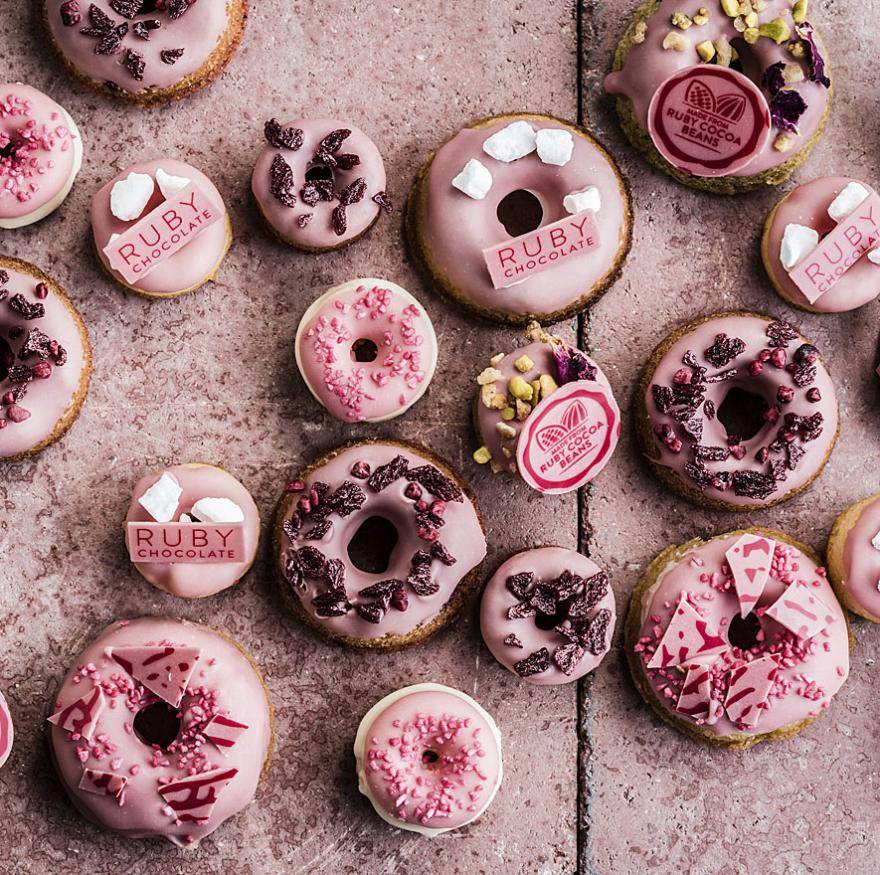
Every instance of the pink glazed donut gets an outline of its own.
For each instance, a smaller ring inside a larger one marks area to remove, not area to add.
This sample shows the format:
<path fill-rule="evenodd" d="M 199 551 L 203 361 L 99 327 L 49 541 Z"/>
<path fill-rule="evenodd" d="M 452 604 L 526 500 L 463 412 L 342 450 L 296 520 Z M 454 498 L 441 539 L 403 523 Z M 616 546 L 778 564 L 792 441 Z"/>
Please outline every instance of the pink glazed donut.
<path fill-rule="evenodd" d="M 250 803 L 268 765 L 273 745 L 273 715 L 266 688 L 254 661 L 235 641 L 208 628 L 182 620 L 146 617 L 112 624 L 80 654 L 62 684 L 49 719 L 51 752 L 61 781 L 76 808 L 96 825 L 132 838 L 163 837 L 180 846 L 193 846 Z"/>
<path fill-rule="evenodd" d="M 356 442 L 331 451 L 313 462 L 289 485 L 278 507 L 275 528 L 275 549 L 284 600 L 300 620 L 334 642 L 375 650 L 395 650 L 424 640 L 450 623 L 477 582 L 477 568 L 486 554 L 486 538 L 474 495 L 447 465 L 424 448 L 396 440 Z"/>
<path fill-rule="evenodd" d="M 576 680 L 597 668 L 610 647 L 616 619 L 615 600 L 607 575 L 590 559 L 574 551 L 560 547 L 541 547 L 516 554 L 501 565 L 486 585 L 481 602 L 480 623 L 483 639 L 495 658 L 507 669 L 521 678 L 536 685 L 556 685 Z"/>
<path fill-rule="evenodd" d="M 74 122 L 66 110 L 40 91 L 24 84 L 0 83 L 0 228 L 13 229 L 32 224 L 47 216 L 63 203 L 70 191 L 81 166 L 83 153 L 82 139 Z"/>
<path fill-rule="evenodd" d="M 354 746 L 360 791 L 369 799 L 378 815 L 392 826 L 431 837 L 465 826 L 480 817 L 491 804 L 502 782 L 503 770 L 500 732 L 492 717 L 471 697 L 455 689 L 435 683 L 424 683 L 406 687 L 388 695 L 370 709 L 360 723 Z"/>
<path fill-rule="evenodd" d="M 874 623 L 880 623 L 880 495 L 874 495 L 852 505 L 841 513 L 837 519 L 830 534 L 827 549 L 829 577 L 842 604 L 853 612 Z"/>
<path fill-rule="evenodd" d="M 257 554 L 260 532 L 259 512 L 248 490 L 235 478 L 222 468 L 204 464 L 182 464 L 144 477 L 136 484 L 125 522 L 125 541 L 135 567 L 147 581 L 163 591 L 184 598 L 200 598 L 212 595 L 238 583 L 251 567 Z M 240 524 L 242 530 L 243 551 L 241 555 L 230 555 L 222 549 L 214 549 L 216 557 L 203 558 L 206 550 L 192 545 L 203 543 L 205 537 L 183 542 L 182 534 L 168 538 L 168 542 L 179 546 L 166 548 L 168 553 L 190 545 L 189 554 L 199 554 L 199 562 L 185 562 L 186 553 L 182 554 L 183 561 L 138 560 L 139 551 L 147 558 L 161 547 L 159 534 L 151 547 L 132 545 L 129 533 L 130 523 L 184 523 L 194 531 L 212 525 L 221 528 L 221 539 L 211 546 L 222 548 L 231 542 L 223 541 L 229 523 Z"/>
<path fill-rule="evenodd" d="M 392 201 L 386 191 L 386 175 L 382 157 L 373 141 L 362 130 L 335 119 L 296 119 L 283 125 L 273 118 L 265 124 L 264 133 L 267 143 L 257 160 L 252 176 L 252 190 L 259 209 L 269 228 L 279 240 L 303 251 L 322 252 L 338 249 L 364 236 L 376 222 L 381 212 L 393 212 Z"/>
<path fill-rule="evenodd" d="M 14 738 L 14 730 L 11 712 L 7 702 L 1 691 L 0 693 L 0 767 L 2 767 L 8 760 L 12 750 Z"/>
<path fill-rule="evenodd" d="M 369 278 L 352 280 L 329 290 L 312 304 L 301 319 L 296 336 L 295 354 L 300 373 L 313 396 L 336 418 L 345 422 L 380 422 L 399 416 L 421 398 L 431 381 L 437 362 L 437 339 L 429 316 L 419 302 L 402 287 L 382 279 Z"/>
<path fill-rule="evenodd" d="M 660 717 L 687 735 L 720 746 L 742 750 L 760 741 L 792 737 L 828 708 L 848 676 L 850 642 L 846 618 L 813 552 L 771 529 L 749 529 L 722 534 L 703 542 L 698 538 L 662 551 L 651 563 L 633 593 L 625 628 L 625 648 L 636 686 Z"/>
<path fill-rule="evenodd" d="M 135 164 L 113 178 L 98 191 L 92 200 L 90 214 L 94 244 L 104 270 L 121 285 L 147 298 L 169 298 L 193 291 L 215 278 L 232 242 L 231 224 L 222 196 L 208 177 L 194 167 L 174 159 L 159 159 Z"/>
<path fill-rule="evenodd" d="M 880 208 L 865 199 L 875 200 L 878 194 L 870 185 L 848 177 L 837 176 L 820 178 L 797 187 L 776 204 L 766 219 L 761 244 L 762 259 L 769 278 L 782 298 L 792 305 L 811 312 L 834 313 L 853 310 L 875 299 L 880 293 Z M 789 235 L 800 236 L 804 240 L 789 244 Z M 803 266 L 808 276 L 798 277 L 797 268 Z M 843 235 L 841 240 L 829 236 L 835 231 Z M 807 288 L 799 287 L 793 275 Z M 847 240 L 847 235 L 856 242 L 855 246 Z"/>
<path fill-rule="evenodd" d="M 655 350 L 645 368 L 636 395 L 636 427 L 648 462 L 665 485 L 700 505 L 726 510 L 747 511 L 783 502 L 806 488 L 821 472 L 835 444 L 839 426 L 838 406 L 833 383 L 817 348 L 789 324 L 763 315 L 738 310 L 702 317 L 675 330 Z"/>

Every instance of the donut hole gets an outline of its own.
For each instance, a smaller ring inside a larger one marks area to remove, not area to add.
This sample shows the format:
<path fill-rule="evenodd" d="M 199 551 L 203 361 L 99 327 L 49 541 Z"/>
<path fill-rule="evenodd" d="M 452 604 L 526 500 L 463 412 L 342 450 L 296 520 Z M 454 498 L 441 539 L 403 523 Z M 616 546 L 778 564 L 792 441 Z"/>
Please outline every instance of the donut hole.
<path fill-rule="evenodd" d="M 305 180 L 314 182 L 321 181 L 333 181 L 333 173 L 331 168 L 324 165 L 317 165 L 308 169 L 305 174 Z"/>
<path fill-rule="evenodd" d="M 378 356 L 378 346 L 374 341 L 368 338 L 360 338 L 352 344 L 351 353 L 352 360 L 361 363 L 369 363 L 375 361 Z"/>
<path fill-rule="evenodd" d="M 754 437 L 762 430 L 765 425 L 764 415 L 768 408 L 767 403 L 761 396 L 737 386 L 729 390 L 717 411 L 717 418 L 725 429 L 729 438 L 734 437 L 745 442 Z"/>
<path fill-rule="evenodd" d="M 741 36 L 730 41 L 731 47 L 736 51 L 738 58 L 730 63 L 730 67 L 742 73 L 751 80 L 756 83 L 760 83 L 763 71 L 763 67 L 756 57 L 752 47 Z"/>
<path fill-rule="evenodd" d="M 2 382 L 8 377 L 9 369 L 14 363 L 15 359 L 14 354 L 12 349 L 5 339 L 0 338 L 0 382 Z"/>
<path fill-rule="evenodd" d="M 553 615 L 536 612 L 534 622 L 536 627 L 544 631 L 550 631 L 563 624 L 567 618 L 567 602 L 565 606 L 560 605 L 558 610 Z"/>
<path fill-rule="evenodd" d="M 152 14 L 157 11 L 157 4 L 156 0 L 142 0 L 137 15 Z"/>
<path fill-rule="evenodd" d="M 525 189 L 518 189 L 506 195 L 499 203 L 497 209 L 497 218 L 511 236 L 516 237 L 534 230 L 540 226 L 543 218 L 543 209 L 539 200 L 532 192 Z"/>
<path fill-rule="evenodd" d="M 359 527 L 350 541 L 347 550 L 349 558 L 355 568 L 370 574 L 380 574 L 387 571 L 393 551 L 399 539 L 397 528 L 386 517 L 373 516 L 366 519 Z"/>
<path fill-rule="evenodd" d="M 164 701 L 157 701 L 141 709 L 135 716 L 133 722 L 133 729 L 137 737 L 145 744 L 151 746 L 157 746 L 165 750 L 177 738 L 181 724 L 181 719 L 177 710 Z"/>
<path fill-rule="evenodd" d="M 440 754 L 436 751 L 432 749 L 427 749 L 423 751 L 421 758 L 422 764 L 429 767 L 440 761 Z"/>
<path fill-rule="evenodd" d="M 756 646 L 759 642 L 758 636 L 761 630 L 760 619 L 753 612 L 742 618 L 739 613 L 735 614 L 729 624 L 727 632 L 729 642 L 734 647 L 744 650 L 748 650 Z"/>

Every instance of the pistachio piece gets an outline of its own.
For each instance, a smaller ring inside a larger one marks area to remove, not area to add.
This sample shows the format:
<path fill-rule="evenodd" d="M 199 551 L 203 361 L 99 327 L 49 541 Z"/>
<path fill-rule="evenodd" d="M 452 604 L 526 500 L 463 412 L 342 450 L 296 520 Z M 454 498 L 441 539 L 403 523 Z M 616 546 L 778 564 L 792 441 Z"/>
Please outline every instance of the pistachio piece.
<path fill-rule="evenodd" d="M 546 398 L 558 388 L 558 385 L 552 376 L 548 374 L 542 374 L 539 379 L 541 399 Z"/>
<path fill-rule="evenodd" d="M 753 11 L 751 2 L 739 2 L 739 14 L 743 16 L 748 14 Z"/>
<path fill-rule="evenodd" d="M 806 56 L 806 46 L 802 41 L 798 40 L 789 43 L 786 48 L 788 52 L 796 59 L 804 59 Z"/>
<path fill-rule="evenodd" d="M 696 50 L 702 60 L 709 63 L 717 53 L 713 44 L 710 40 L 706 40 L 696 45 Z"/>
<path fill-rule="evenodd" d="M 531 408 L 528 404 L 517 398 L 515 402 L 516 410 L 516 419 L 521 422 L 526 420 L 531 412 Z"/>
<path fill-rule="evenodd" d="M 670 31 L 664 38 L 662 42 L 662 48 L 665 50 L 674 50 L 680 52 L 684 52 L 689 46 L 689 41 L 677 31 Z"/>
<path fill-rule="evenodd" d="M 491 400 L 490 408 L 499 411 L 504 409 L 508 404 L 508 400 L 505 394 L 498 393 Z"/>
<path fill-rule="evenodd" d="M 698 26 L 702 26 L 708 23 L 710 17 L 708 9 L 704 7 L 700 7 L 692 19 L 694 24 Z"/>
<path fill-rule="evenodd" d="M 792 10 L 792 17 L 795 24 L 802 24 L 806 19 L 808 8 L 808 0 L 796 0 Z"/>
<path fill-rule="evenodd" d="M 517 433 L 516 429 L 504 422 L 496 422 L 496 428 L 498 432 L 503 438 L 508 439 L 516 437 Z"/>
<path fill-rule="evenodd" d="M 794 146 L 795 137 L 789 133 L 782 133 L 776 137 L 773 143 L 773 149 L 778 152 L 787 152 Z"/>
<path fill-rule="evenodd" d="M 785 84 L 789 85 L 804 81 L 805 75 L 802 67 L 798 64 L 791 63 L 793 64 L 787 64 L 783 67 L 782 74 Z"/>
<path fill-rule="evenodd" d="M 529 382 L 532 389 L 532 402 L 533 406 L 537 405 L 540 398 L 540 379 L 536 379 Z"/>
<path fill-rule="evenodd" d="M 534 362 L 529 356 L 524 354 L 514 362 L 515 368 L 521 373 L 526 373 L 534 368 Z"/>
<path fill-rule="evenodd" d="M 672 25 L 682 30 L 685 30 L 691 27 L 693 23 L 691 17 L 684 13 L 680 12 L 674 12 L 671 16 L 670 20 Z"/>
<path fill-rule="evenodd" d="M 482 465 L 488 463 L 492 458 L 490 452 L 486 446 L 480 446 L 473 454 L 473 458 L 476 463 Z"/>
<path fill-rule="evenodd" d="M 771 21 L 761 24 L 758 29 L 760 35 L 771 39 L 776 43 L 780 44 L 790 38 L 791 34 L 791 29 L 787 22 L 779 16 Z"/>
<path fill-rule="evenodd" d="M 490 364 L 495 367 L 505 357 L 505 353 L 498 353 L 490 358 Z"/>
<path fill-rule="evenodd" d="M 503 379 L 503 374 L 494 367 L 490 367 L 483 370 L 476 379 L 477 385 L 487 385 Z"/>
<path fill-rule="evenodd" d="M 750 12 L 744 16 L 744 20 L 748 28 L 756 28 L 759 22 L 758 15 L 754 12 Z"/>
<path fill-rule="evenodd" d="M 510 392 L 516 399 L 524 401 L 531 401 L 533 393 L 532 387 L 521 377 L 515 376 L 508 382 L 508 388 Z"/>
<path fill-rule="evenodd" d="M 632 42 L 636 44 L 640 44 L 644 42 L 647 34 L 647 25 L 645 21 L 638 21 L 635 26 L 632 37 Z"/>
<path fill-rule="evenodd" d="M 515 409 L 510 406 L 505 406 L 501 411 L 501 416 L 502 420 L 507 421 L 514 419 L 515 415 Z"/>
<path fill-rule="evenodd" d="M 752 0 L 752 6 L 755 12 L 759 13 L 765 10 L 767 5 L 766 0 Z"/>
<path fill-rule="evenodd" d="M 714 46 L 717 53 L 717 63 L 721 66 L 728 67 L 732 59 L 732 48 L 726 37 L 723 35 L 714 41 Z"/>
<path fill-rule="evenodd" d="M 743 33 L 743 37 L 746 43 L 750 45 L 755 44 L 759 38 L 760 35 L 758 29 L 754 27 L 748 27 Z"/>
<path fill-rule="evenodd" d="M 739 33 L 743 33 L 747 28 L 744 18 L 741 16 L 736 17 L 733 23 L 734 27 Z"/>
<path fill-rule="evenodd" d="M 724 13 L 729 17 L 733 18 L 740 14 L 740 5 L 738 0 L 721 0 L 721 6 Z"/>
<path fill-rule="evenodd" d="M 499 474 L 503 469 L 502 465 L 495 460 L 491 458 L 490 463 L 490 468 L 493 474 Z"/>

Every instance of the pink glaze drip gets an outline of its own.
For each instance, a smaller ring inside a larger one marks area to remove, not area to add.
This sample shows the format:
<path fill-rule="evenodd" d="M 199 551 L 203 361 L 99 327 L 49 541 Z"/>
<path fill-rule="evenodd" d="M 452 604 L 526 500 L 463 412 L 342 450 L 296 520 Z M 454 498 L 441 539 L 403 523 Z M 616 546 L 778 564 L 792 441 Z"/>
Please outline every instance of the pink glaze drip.
<path fill-rule="evenodd" d="M 880 495 L 863 508 L 852 528 L 847 533 L 844 548 L 844 578 L 843 585 L 851 599 L 867 613 L 880 620 L 880 550 L 873 546 L 872 541 L 880 531 Z"/>

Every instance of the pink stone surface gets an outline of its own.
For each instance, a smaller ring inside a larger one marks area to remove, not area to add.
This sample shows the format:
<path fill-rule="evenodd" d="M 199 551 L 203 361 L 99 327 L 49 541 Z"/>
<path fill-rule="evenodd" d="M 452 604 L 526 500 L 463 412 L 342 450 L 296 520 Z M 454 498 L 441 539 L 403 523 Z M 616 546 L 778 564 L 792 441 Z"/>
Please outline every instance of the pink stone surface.
<path fill-rule="evenodd" d="M 540 0 L 392 4 L 255 1 L 242 50 L 213 88 L 171 108 L 145 113 L 75 87 L 45 46 L 32 12 L 0 19 L 0 58 L 9 78 L 27 81 L 58 99 L 81 125 L 87 151 L 83 171 L 67 204 L 40 225 L 0 237 L 1 251 L 33 261 L 67 287 L 91 327 L 96 367 L 91 395 L 70 436 L 32 461 L 0 467 L 0 681 L 16 721 L 16 750 L 0 774 L 0 838 L 6 870 L 18 873 L 97 872 L 314 873 L 628 873 L 875 872 L 878 853 L 875 679 L 880 629 L 854 620 L 853 672 L 829 713 L 793 741 L 732 754 L 698 745 L 660 724 L 631 686 L 618 643 L 594 675 L 575 686 L 539 687 L 523 684 L 495 663 L 481 642 L 473 603 L 456 625 L 420 647 L 392 655 L 363 655 L 328 646 L 291 619 L 280 602 L 265 545 L 254 571 L 239 585 L 204 601 L 185 602 L 157 591 L 139 577 L 127 560 L 120 527 L 134 482 L 157 467 L 194 460 L 220 463 L 246 484 L 267 520 L 288 476 L 314 455 L 350 437 L 386 435 L 422 440 L 466 472 L 484 508 L 490 543 L 486 576 L 512 552 L 546 542 L 573 547 L 580 541 L 610 574 L 621 607 L 646 563 L 666 544 L 752 522 L 777 526 L 821 549 L 834 517 L 845 505 L 880 489 L 871 459 L 877 456 L 876 304 L 841 316 L 805 316 L 782 305 L 763 275 L 758 249 L 759 224 L 776 197 L 770 191 L 732 200 L 696 193 L 653 171 L 626 146 L 600 85 L 635 2 Z M 518 109 L 586 118 L 630 175 L 636 208 L 634 248 L 622 278 L 591 313 L 588 338 L 623 407 L 628 407 L 641 363 L 666 330 L 706 311 L 741 306 L 791 317 L 827 354 L 844 412 L 842 437 L 824 476 L 808 491 L 778 510 L 741 516 L 701 511 L 662 490 L 639 459 L 627 417 L 617 455 L 579 503 L 575 495 L 545 497 L 471 465 L 470 382 L 492 353 L 509 350 L 512 333 L 465 318 L 427 288 L 404 255 L 398 212 L 383 218 L 368 238 L 334 255 L 307 257 L 274 242 L 259 224 L 248 180 L 268 116 L 335 115 L 363 126 L 382 149 L 398 205 L 425 154 L 471 118 Z M 245 643 L 265 672 L 278 717 L 275 759 L 253 805 L 189 853 L 155 842 L 124 840 L 98 831 L 71 809 L 49 763 L 43 723 L 59 681 L 81 646 L 115 617 L 170 613 L 218 627 Z M 394 688 L 421 681 L 445 682 L 473 695 L 497 720 L 504 737 L 505 782 L 481 821 L 433 842 L 386 828 L 357 791 L 351 745 L 361 714 Z M 299 317 L 316 295 L 337 282 L 378 272 L 412 290 L 427 307 L 438 331 L 441 362 L 426 396 L 401 419 L 379 426 L 345 426 L 318 408 L 295 371 L 292 342 Z M 107 280 L 90 251 L 87 209 L 92 194 L 115 173 L 155 153 L 178 157 L 205 170 L 225 196 L 236 239 L 214 287 L 176 301 L 148 303 Z M 865 61 L 880 49 L 873 16 L 853 0 L 820 5 L 837 75 L 837 97 L 828 132 L 796 180 L 834 173 L 876 180 L 880 137 L 874 76 Z"/>

